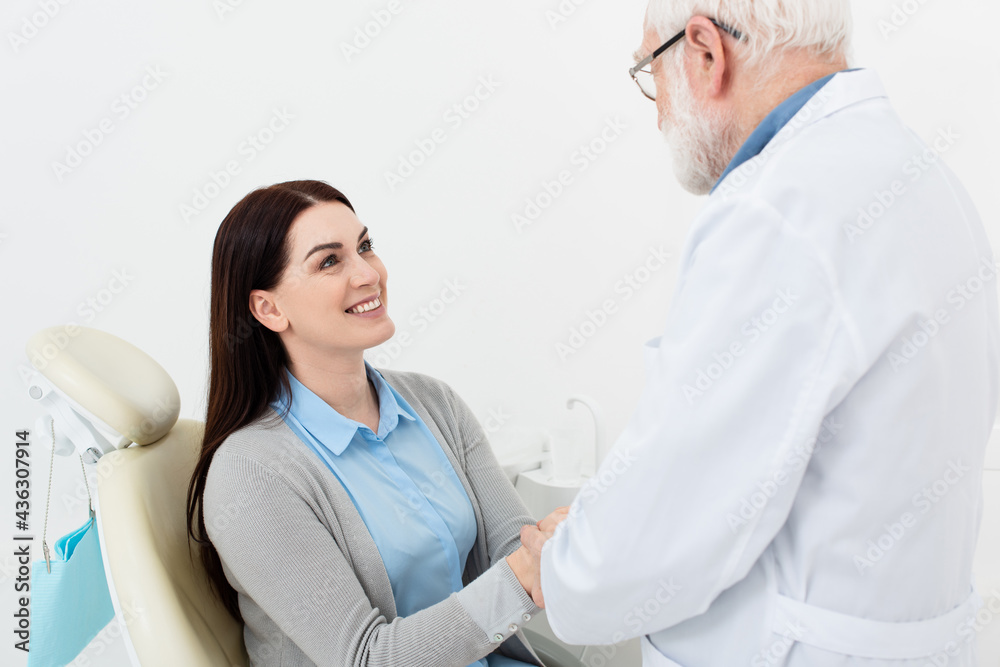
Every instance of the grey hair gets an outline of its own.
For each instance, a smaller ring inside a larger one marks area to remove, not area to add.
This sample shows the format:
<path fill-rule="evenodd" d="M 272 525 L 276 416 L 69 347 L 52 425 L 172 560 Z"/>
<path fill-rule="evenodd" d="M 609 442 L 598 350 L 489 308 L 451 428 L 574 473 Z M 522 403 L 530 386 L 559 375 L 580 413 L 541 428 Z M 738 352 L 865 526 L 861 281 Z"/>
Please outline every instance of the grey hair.
<path fill-rule="evenodd" d="M 818 58 L 832 62 L 849 56 L 853 23 L 850 0 L 650 0 L 646 17 L 647 27 L 654 27 L 664 40 L 683 29 L 692 16 L 703 16 L 715 19 L 743 33 L 742 59 L 749 66 L 761 65 L 777 51 L 801 49 L 811 52 Z"/>

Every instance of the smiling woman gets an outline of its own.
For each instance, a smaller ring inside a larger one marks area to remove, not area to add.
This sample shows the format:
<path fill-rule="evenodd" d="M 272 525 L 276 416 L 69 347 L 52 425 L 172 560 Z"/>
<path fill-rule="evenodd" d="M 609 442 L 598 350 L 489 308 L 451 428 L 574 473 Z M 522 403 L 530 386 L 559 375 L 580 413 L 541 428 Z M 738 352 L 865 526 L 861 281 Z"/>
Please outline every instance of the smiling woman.
<path fill-rule="evenodd" d="M 289 356 L 290 372 L 310 385 L 306 377 L 327 372 L 331 363 L 338 364 L 342 360 L 353 366 L 357 366 L 357 352 L 382 344 L 393 335 L 395 328 L 387 313 L 387 271 L 376 253 L 367 228 L 362 225 L 351 208 L 344 201 L 335 200 L 315 204 L 298 215 L 288 234 L 288 261 L 279 283 L 271 289 L 253 289 L 250 293 L 250 312 L 264 326 L 278 334 Z M 323 397 L 337 404 L 350 396 L 345 397 Z M 315 378 L 316 385 L 323 382 L 323 378 Z"/>
<path fill-rule="evenodd" d="M 539 575 L 519 540 L 520 527 L 534 523 L 496 460 L 482 430 L 463 401 L 446 384 L 423 375 L 376 370 L 363 360 L 363 351 L 387 341 L 395 331 L 388 313 L 387 271 L 346 196 L 319 181 L 295 181 L 253 191 L 233 208 L 218 230 L 213 255 L 210 328 L 211 364 L 205 438 L 188 493 L 188 526 L 191 537 L 203 545 L 202 556 L 213 585 L 230 612 L 245 623 L 244 639 L 253 665 L 421 665 L 440 667 L 541 665 L 519 627 L 537 611 Z M 565 514 L 553 513 L 547 521 L 558 522 Z"/>

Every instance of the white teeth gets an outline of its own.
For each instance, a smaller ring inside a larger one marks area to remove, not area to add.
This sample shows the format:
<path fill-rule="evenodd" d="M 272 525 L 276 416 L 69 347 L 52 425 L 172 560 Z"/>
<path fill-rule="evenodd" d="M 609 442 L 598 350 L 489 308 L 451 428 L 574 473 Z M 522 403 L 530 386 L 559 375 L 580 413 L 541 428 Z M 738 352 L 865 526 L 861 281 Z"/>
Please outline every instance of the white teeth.
<path fill-rule="evenodd" d="M 359 314 L 364 312 L 368 312 L 377 308 L 381 306 L 381 302 L 379 298 L 376 298 L 372 301 L 353 308 L 348 311 L 350 313 Z"/>

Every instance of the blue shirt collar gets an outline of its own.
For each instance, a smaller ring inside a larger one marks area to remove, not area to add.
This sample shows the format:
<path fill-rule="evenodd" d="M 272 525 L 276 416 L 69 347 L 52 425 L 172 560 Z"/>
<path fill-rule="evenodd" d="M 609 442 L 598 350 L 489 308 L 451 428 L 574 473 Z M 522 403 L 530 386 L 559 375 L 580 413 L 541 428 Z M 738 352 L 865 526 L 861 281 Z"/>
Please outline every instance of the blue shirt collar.
<path fill-rule="evenodd" d="M 339 457 L 360 430 L 364 434 L 372 434 L 370 428 L 359 422 L 346 418 L 335 410 L 286 370 L 291 390 L 289 413 L 304 429 L 331 452 Z M 400 417 L 414 422 L 416 417 L 409 406 L 396 400 L 395 394 L 380 373 L 366 361 L 365 366 L 368 379 L 374 384 L 379 400 L 379 420 L 377 437 L 383 438 L 397 427 Z M 289 404 L 289 397 L 283 392 L 272 405 L 280 414 Z"/>
<path fill-rule="evenodd" d="M 713 193 L 730 173 L 746 162 L 760 154 L 767 145 L 785 126 L 837 73 L 833 73 L 804 87 L 783 102 L 770 112 L 751 134 L 735 155 L 713 188 Z"/>

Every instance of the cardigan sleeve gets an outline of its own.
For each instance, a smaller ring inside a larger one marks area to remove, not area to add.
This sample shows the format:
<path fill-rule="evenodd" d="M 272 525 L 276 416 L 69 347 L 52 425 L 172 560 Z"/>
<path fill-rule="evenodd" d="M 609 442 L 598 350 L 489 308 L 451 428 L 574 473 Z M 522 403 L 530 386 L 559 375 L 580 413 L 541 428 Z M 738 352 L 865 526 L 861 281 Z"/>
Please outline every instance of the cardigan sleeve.
<path fill-rule="evenodd" d="M 236 590 L 249 598 L 317 665 L 368 667 L 464 667 L 490 653 L 513 632 L 499 624 L 510 620 L 512 610 L 525 608 L 524 599 L 515 604 L 517 590 L 531 603 L 504 560 L 461 591 L 417 613 L 388 622 L 380 610 L 372 606 L 346 555 L 347 546 L 338 544 L 301 491 L 286 477 L 255 458 L 226 452 L 224 448 L 217 452 L 208 472 L 203 509 L 208 534 L 227 570 L 227 576 Z"/>
<path fill-rule="evenodd" d="M 496 459 L 486 436 L 470 408 L 445 382 L 419 373 L 388 371 L 387 379 L 423 416 L 430 426 L 435 426 L 443 440 L 440 444 L 452 453 L 465 476 L 474 502 L 479 508 L 480 538 L 485 548 L 486 562 L 474 563 L 479 558 L 475 550 L 470 554 L 466 574 L 476 577 L 455 595 L 476 624 L 496 643 L 499 652 L 529 663 L 536 663 L 537 657 L 532 655 L 523 636 L 505 641 L 520 632 L 520 626 L 540 611 L 514 575 L 505 559 L 520 546 L 520 528 L 535 523 Z"/>
<path fill-rule="evenodd" d="M 481 506 L 488 553 L 491 565 L 510 554 L 520 546 L 520 530 L 523 525 L 533 525 L 537 522 L 531 515 L 498 462 L 486 435 L 470 408 L 449 386 L 443 385 L 445 396 L 452 408 L 456 419 L 459 441 L 465 472 Z"/>
<path fill-rule="evenodd" d="M 490 568 L 458 594 L 464 603 L 476 601 L 466 609 L 488 633 L 507 630 L 511 624 L 517 625 L 541 610 L 533 602 L 507 564 L 505 558 L 520 546 L 520 530 L 523 525 L 534 525 L 535 522 L 496 459 L 485 433 L 467 404 L 449 386 L 442 384 L 443 390 L 456 418 L 461 456 L 466 474 L 474 493 L 479 501 Z M 470 589 L 477 585 L 485 588 L 489 579 L 495 579 L 497 583 L 489 584 L 494 601 L 490 618 L 481 617 L 481 612 L 488 607 L 474 597 Z"/>

